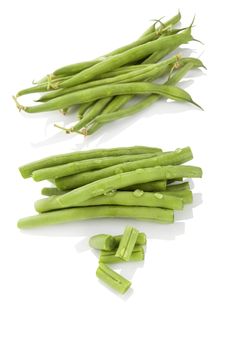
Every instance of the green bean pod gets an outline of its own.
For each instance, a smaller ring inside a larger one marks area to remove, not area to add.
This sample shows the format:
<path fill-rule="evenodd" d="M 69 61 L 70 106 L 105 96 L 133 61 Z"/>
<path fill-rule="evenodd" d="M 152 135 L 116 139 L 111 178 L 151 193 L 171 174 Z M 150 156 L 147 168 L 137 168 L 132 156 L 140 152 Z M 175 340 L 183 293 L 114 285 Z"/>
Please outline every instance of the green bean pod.
<path fill-rule="evenodd" d="M 117 68 L 130 63 L 135 62 L 146 57 L 155 51 L 159 51 L 175 43 L 177 44 L 177 47 L 190 41 L 193 39 L 191 35 L 191 27 L 179 33 L 174 35 L 158 38 L 160 39 L 143 44 L 126 51 L 115 56 L 111 56 L 107 58 L 101 62 L 75 75 L 66 81 L 61 83 L 59 87 L 70 87 L 84 82 L 89 81 L 99 75 Z"/>
<path fill-rule="evenodd" d="M 27 229 L 50 225 L 58 224 L 75 221 L 99 218 L 130 218 L 140 220 L 149 220 L 161 223 L 174 223 L 174 214 L 173 210 L 169 209 L 153 208 L 144 207 L 110 206 L 100 206 L 94 207 L 85 207 L 66 209 L 58 210 L 36 215 L 23 218 L 18 221 L 18 228 L 23 229 Z"/>

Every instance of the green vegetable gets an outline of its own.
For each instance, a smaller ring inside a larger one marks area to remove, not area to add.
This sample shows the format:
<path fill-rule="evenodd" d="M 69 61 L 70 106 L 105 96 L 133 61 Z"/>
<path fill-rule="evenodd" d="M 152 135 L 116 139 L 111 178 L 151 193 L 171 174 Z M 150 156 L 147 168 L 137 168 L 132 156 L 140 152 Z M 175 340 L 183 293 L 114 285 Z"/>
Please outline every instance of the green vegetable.
<path fill-rule="evenodd" d="M 93 66 L 75 75 L 69 79 L 59 84 L 61 88 L 62 87 L 70 87 L 91 80 L 99 75 L 117 68 L 130 63 L 135 62 L 146 57 L 155 51 L 159 51 L 170 46 L 172 42 L 173 46 L 176 42 L 177 47 L 190 41 L 193 39 L 191 35 L 191 28 L 188 28 L 180 33 L 166 37 L 162 37 L 157 40 L 152 41 L 133 48 L 117 55 L 109 57 Z"/>
<path fill-rule="evenodd" d="M 166 190 L 166 180 L 159 180 L 161 181 L 156 181 L 140 184 L 138 184 L 126 187 L 121 190 L 131 191 L 140 190 L 146 192 L 150 192 L 161 191 Z"/>
<path fill-rule="evenodd" d="M 105 251 L 112 251 L 116 246 L 116 242 L 113 236 L 105 234 L 97 234 L 99 235 L 92 236 L 89 240 L 89 244 L 92 248 Z"/>
<path fill-rule="evenodd" d="M 166 187 L 166 191 L 174 191 L 178 190 L 176 191 L 186 190 L 190 190 L 190 186 L 189 182 L 184 182 L 182 183 L 169 185 Z"/>
<path fill-rule="evenodd" d="M 129 261 L 136 243 L 139 231 L 136 229 L 130 226 L 129 226 L 125 228 L 124 232 L 120 241 L 119 244 L 118 248 L 117 248 L 115 256 L 123 260 L 128 261 Z"/>
<path fill-rule="evenodd" d="M 122 191 L 111 192 L 108 194 L 89 199 L 85 201 L 77 204 L 75 200 L 71 202 L 67 205 L 63 206 L 58 202 L 63 194 L 59 196 L 52 196 L 48 198 L 39 200 L 35 202 L 35 208 L 37 212 L 41 213 L 64 208 L 77 207 L 104 206 L 110 205 L 127 206 L 141 207 L 166 208 L 170 209 L 179 210 L 183 209 L 183 203 L 182 199 L 160 193 L 161 192 L 156 193 L 144 192 L 140 190 L 135 190 L 134 192 Z"/>
<path fill-rule="evenodd" d="M 162 223 L 172 223 L 174 220 L 174 215 L 173 210 L 169 209 L 153 208 L 144 207 L 116 206 L 94 206 L 92 207 L 87 207 L 73 208 L 53 211 L 46 213 L 41 214 L 20 219 L 18 222 L 18 228 L 22 229 L 26 229 L 49 225 L 59 224 L 73 221 L 90 219 L 99 218 L 114 218 L 119 217 L 126 218 L 130 218 L 142 220 L 150 220 Z"/>
<path fill-rule="evenodd" d="M 181 190 L 167 191 L 168 190 L 160 192 L 161 194 L 166 195 L 173 196 L 177 198 L 181 198 L 182 199 L 184 204 L 188 204 L 192 203 L 193 199 L 192 191 L 188 190 Z"/>
<path fill-rule="evenodd" d="M 117 165 L 108 167 L 103 169 L 90 172 L 87 172 L 80 174 L 63 177 L 56 179 L 55 183 L 58 188 L 64 190 L 68 190 L 76 188 L 90 183 L 104 178 L 110 177 L 114 175 L 123 173 L 131 171 L 138 169 L 156 166 L 173 165 L 178 165 L 186 162 L 192 159 L 193 157 L 190 147 L 187 147 L 182 149 L 178 149 L 172 152 L 168 152 L 159 154 L 155 157 L 149 158 L 145 160 L 141 160 L 137 161 L 124 163 Z M 134 184 L 138 187 L 140 184 Z"/>
<path fill-rule="evenodd" d="M 156 152 L 154 153 L 143 154 L 131 155 L 113 156 L 83 160 L 82 161 L 70 162 L 69 163 L 41 169 L 32 172 L 32 176 L 35 181 L 40 181 L 48 179 L 54 179 L 65 176 L 81 173 L 92 170 L 100 169 L 117 164 L 138 160 L 144 159 L 151 158 L 157 154 Z"/>
<path fill-rule="evenodd" d="M 98 86 L 96 87 L 70 93 L 53 99 L 41 104 L 32 106 L 24 106 L 17 104 L 18 108 L 23 110 L 29 113 L 33 113 L 50 111 L 67 108 L 73 105 L 84 103 L 97 100 L 102 98 L 109 97 L 117 95 L 125 95 L 132 94 L 130 95 L 156 94 L 160 95 L 166 98 L 169 98 L 173 100 L 189 102 L 199 107 L 192 99 L 190 95 L 184 90 L 178 87 L 169 85 L 163 85 L 144 82 L 137 82 L 133 83 L 114 84 Z"/>
<path fill-rule="evenodd" d="M 116 254 L 116 250 L 115 250 L 107 252 L 108 251 L 102 251 L 99 258 L 99 262 L 103 263 L 108 264 L 116 263 L 125 262 L 125 261 L 115 255 Z M 142 246 L 135 246 L 130 257 L 129 261 L 131 262 L 140 261 L 144 260 L 144 256 L 145 256 L 144 250 Z"/>
<path fill-rule="evenodd" d="M 136 146 L 132 147 L 127 147 L 104 149 L 100 149 L 84 151 L 75 152 L 63 154 L 52 156 L 24 165 L 19 168 L 21 175 L 25 178 L 30 177 L 34 171 L 44 168 L 70 163 L 71 162 L 97 158 L 113 156 L 117 157 L 123 155 L 132 155 L 149 153 L 153 153 L 161 150 L 160 148 L 156 148 L 141 146 Z"/>
<path fill-rule="evenodd" d="M 106 265 L 103 263 L 99 263 L 99 267 L 97 268 L 96 275 L 97 277 L 109 286 L 114 289 L 118 292 L 122 294 L 123 294 L 130 288 L 131 284 L 132 283 L 111 269 Z"/>
<path fill-rule="evenodd" d="M 137 238 L 136 245 L 146 245 L 147 241 L 147 237 L 146 237 L 145 233 L 139 232 Z M 121 238 L 122 240 L 122 235 L 118 235 L 114 236 L 114 237 L 116 244 L 116 246 L 118 246 L 120 242 Z M 135 248 L 136 250 L 136 247 Z"/>
<path fill-rule="evenodd" d="M 89 199 L 112 191 L 118 189 L 128 186 L 140 183 L 144 183 L 152 181 L 170 179 L 180 177 L 202 177 L 202 172 L 201 168 L 192 166 L 180 166 L 160 166 L 142 169 L 139 169 L 125 173 L 119 174 L 106 178 L 90 183 L 82 187 L 73 190 L 59 197 L 58 202 L 61 206 L 67 206 L 75 202 L 77 204 Z"/>

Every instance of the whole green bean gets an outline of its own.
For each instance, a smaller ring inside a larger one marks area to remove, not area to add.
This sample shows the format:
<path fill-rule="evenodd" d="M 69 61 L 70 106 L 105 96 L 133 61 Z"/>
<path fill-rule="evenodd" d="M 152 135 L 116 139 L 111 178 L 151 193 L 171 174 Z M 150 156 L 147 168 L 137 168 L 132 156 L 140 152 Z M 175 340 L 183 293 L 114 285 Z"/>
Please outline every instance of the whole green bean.
<path fill-rule="evenodd" d="M 161 153 L 153 153 L 132 155 L 124 155 L 116 157 L 115 156 L 111 157 L 107 157 L 90 159 L 83 160 L 55 166 L 41 169 L 32 172 L 32 178 L 36 181 L 41 181 L 49 179 L 49 180 L 74 174 L 76 174 L 92 170 L 100 169 L 117 164 L 138 160 L 144 160 L 155 156 Z"/>
<path fill-rule="evenodd" d="M 130 63 L 135 62 L 146 57 L 152 53 L 156 51 L 160 51 L 167 47 L 176 42 L 177 47 L 188 42 L 192 40 L 191 31 L 191 27 L 179 33 L 174 35 L 160 38 L 157 40 L 152 41 L 133 48 L 115 56 L 111 56 L 107 58 L 103 61 L 91 67 L 86 69 L 86 70 L 75 75 L 66 81 L 61 83 L 59 87 L 68 87 L 76 85 L 84 82 L 89 81 L 94 78 L 103 73 L 110 71 L 115 68 L 117 68 Z"/>
<path fill-rule="evenodd" d="M 150 167 L 155 166 L 174 165 L 178 165 L 186 162 L 192 159 L 193 157 L 190 147 L 185 148 L 181 149 L 171 152 L 159 154 L 155 157 L 144 160 L 137 161 L 120 164 L 96 171 L 88 172 L 82 174 L 74 175 L 69 176 L 60 178 L 55 181 L 57 187 L 62 190 L 68 190 L 76 188 L 98 180 L 122 173 L 132 171 L 137 169 Z"/>
<path fill-rule="evenodd" d="M 177 61 L 177 56 L 173 57 L 156 65 L 149 69 L 144 69 L 140 71 L 127 74 L 116 77 L 122 82 L 128 82 L 139 81 L 147 79 L 153 77 L 153 80 L 164 74 L 166 72 L 170 70 L 169 66 Z M 124 96 L 117 96 L 112 99 L 111 100 L 103 110 L 103 113 L 109 113 L 119 109 L 121 106 L 129 101 L 133 95 L 126 95 Z M 75 126 L 67 130 L 71 132 L 77 131 L 92 121 L 98 114 L 95 110 L 95 113 L 91 113 L 84 117 L 79 123 L 75 124 Z M 110 77 L 109 79 L 105 79 L 105 84 L 107 80 L 110 81 Z M 62 90 L 68 90 L 67 88 Z M 125 76 L 125 79 L 122 77 Z M 72 89 L 74 88 L 69 88 Z M 51 92 L 50 95 L 51 97 Z"/>
<path fill-rule="evenodd" d="M 99 86 L 75 92 L 62 96 L 53 99 L 42 104 L 37 105 L 33 106 L 24 106 L 16 104 L 20 111 L 22 109 L 28 113 L 32 113 L 43 112 L 62 109 L 78 104 L 96 100 L 107 97 L 118 95 L 156 94 L 160 95 L 166 98 L 169 98 L 173 100 L 189 102 L 199 107 L 192 99 L 188 93 L 182 89 L 175 86 L 155 84 L 143 82 L 130 83 L 114 84 Z"/>
<path fill-rule="evenodd" d="M 152 181 L 168 179 L 180 177 L 185 177 L 189 178 L 194 177 L 202 177 L 202 172 L 201 168 L 192 166 L 185 166 L 181 165 L 179 166 L 160 166 L 148 168 L 140 169 L 116 175 L 96 181 L 81 187 L 73 190 L 61 196 L 59 196 L 58 203 L 63 206 L 67 206 L 74 202 L 77 204 L 94 197 L 119 189 L 132 185 L 140 183 L 146 183 Z"/>
<path fill-rule="evenodd" d="M 94 59 L 96 60 L 82 62 L 68 65 L 60 68 L 54 71 L 53 74 L 55 76 L 64 76 L 76 74 L 98 63 L 102 61 L 103 61 L 104 58 L 100 58 L 98 59 Z"/>
<path fill-rule="evenodd" d="M 21 174 L 24 178 L 30 177 L 32 174 L 32 172 L 40 169 L 69 163 L 71 162 L 103 157 L 113 156 L 117 157 L 123 155 L 132 155 L 150 153 L 158 152 L 163 151 L 159 148 L 148 147 L 142 146 L 135 146 L 131 147 L 127 147 L 104 149 L 98 149 L 85 151 L 81 151 L 63 154 L 56 155 L 44 158 L 40 160 L 26 164 L 20 167 L 19 170 Z"/>
<path fill-rule="evenodd" d="M 97 197 L 91 199 L 77 204 L 75 200 L 66 206 L 62 206 L 59 202 L 60 196 L 52 196 L 48 198 L 39 200 L 35 202 L 35 207 L 36 211 L 41 213 L 59 209 L 74 207 L 84 207 L 97 206 L 114 205 L 127 206 L 163 208 L 178 210 L 181 210 L 183 207 L 183 203 L 182 199 L 159 193 L 161 192 L 144 192 L 140 190 L 135 190 L 134 192 L 130 191 L 122 191 L 110 192 L 109 195 L 104 195 Z"/>
<path fill-rule="evenodd" d="M 160 99 L 162 97 L 159 95 L 150 95 L 139 102 L 129 107 L 112 113 L 108 113 L 100 115 L 94 120 L 94 124 L 88 128 L 85 132 L 85 134 L 90 135 L 92 134 L 100 128 L 106 123 L 126 117 L 138 112 L 139 112 L 152 104 Z M 202 62 L 200 60 L 192 58 L 187 58 L 181 60 L 184 64 L 181 68 L 175 71 L 175 73 L 170 76 L 166 84 L 170 85 L 177 84 L 191 69 L 199 67 L 204 67 Z M 118 96 L 119 98 L 122 96 Z"/>
<path fill-rule="evenodd" d="M 74 221 L 91 219 L 98 218 L 129 218 L 141 220 L 150 220 L 161 223 L 173 223 L 174 219 L 174 213 L 172 209 L 168 209 L 141 207 L 113 206 L 100 206 L 94 207 L 82 207 L 78 208 L 64 209 L 27 217 L 23 218 L 18 221 L 18 228 L 23 229 L 27 229 L 39 227 L 48 225 L 52 225 L 64 223 Z"/>

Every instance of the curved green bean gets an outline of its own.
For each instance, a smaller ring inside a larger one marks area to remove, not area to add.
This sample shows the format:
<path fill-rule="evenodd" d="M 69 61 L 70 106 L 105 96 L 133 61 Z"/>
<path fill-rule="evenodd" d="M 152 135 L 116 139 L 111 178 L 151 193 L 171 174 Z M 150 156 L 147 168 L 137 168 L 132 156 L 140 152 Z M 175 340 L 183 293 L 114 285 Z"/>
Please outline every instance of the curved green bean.
<path fill-rule="evenodd" d="M 27 229 L 50 225 L 59 224 L 74 221 L 91 219 L 100 218 L 129 218 L 141 220 L 150 220 L 161 223 L 174 223 L 174 213 L 172 209 L 168 209 L 141 207 L 113 206 L 94 206 L 92 207 L 84 207 L 58 210 L 33 216 L 26 217 L 19 220 L 17 226 L 21 229 Z"/>
<path fill-rule="evenodd" d="M 100 128 L 106 123 L 126 117 L 139 112 L 147 107 L 148 107 L 161 98 L 161 96 L 157 95 L 151 95 L 146 97 L 139 102 L 133 105 L 118 111 L 110 113 L 104 113 L 94 119 L 94 124 L 84 131 L 86 135 L 91 135 Z M 191 69 L 201 67 L 205 67 L 202 62 L 198 59 L 192 58 L 182 58 L 179 62 L 181 68 L 175 71 L 168 79 L 166 85 L 176 85 Z M 76 125 L 69 131 L 75 131 L 75 126 L 78 124 L 74 124 Z"/>
<path fill-rule="evenodd" d="M 135 62 L 146 57 L 155 51 L 159 51 L 171 45 L 171 43 L 176 43 L 177 47 L 182 44 L 186 43 L 192 40 L 191 32 L 191 28 L 188 28 L 180 33 L 166 37 L 162 37 L 157 40 L 152 41 L 141 45 L 126 51 L 115 56 L 111 56 L 107 58 L 103 61 L 97 64 L 92 67 L 86 69 L 86 70 L 75 75 L 66 81 L 65 81 L 58 85 L 61 87 L 70 87 L 90 80 L 101 74 L 130 63 Z"/>
<path fill-rule="evenodd" d="M 166 98 L 169 98 L 173 100 L 189 102 L 199 107 L 192 99 L 190 95 L 184 90 L 176 86 L 155 84 L 143 82 L 137 83 L 129 83 L 106 85 L 79 91 L 55 98 L 42 104 L 37 105 L 33 106 L 22 106 L 18 104 L 17 107 L 29 113 L 43 112 L 63 109 L 71 106 L 77 104 L 83 103 L 117 95 L 122 95 L 153 94 L 160 95 Z"/>

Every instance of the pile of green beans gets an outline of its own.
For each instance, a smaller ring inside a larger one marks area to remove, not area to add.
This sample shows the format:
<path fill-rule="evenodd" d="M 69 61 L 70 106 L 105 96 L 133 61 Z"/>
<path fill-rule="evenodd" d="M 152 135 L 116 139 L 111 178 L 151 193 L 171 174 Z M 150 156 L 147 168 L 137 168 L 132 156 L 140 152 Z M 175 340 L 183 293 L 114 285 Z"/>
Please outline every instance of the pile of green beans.
<path fill-rule="evenodd" d="M 135 41 L 91 61 L 80 62 L 59 68 L 39 81 L 33 86 L 19 91 L 14 99 L 18 108 L 28 113 L 46 112 L 59 110 L 66 115 L 74 106 L 78 111 L 79 121 L 67 128 L 55 125 L 69 133 L 73 132 L 90 135 L 108 123 L 134 114 L 141 111 L 162 98 L 178 101 L 188 102 L 200 107 L 187 92 L 177 86 L 180 81 L 190 70 L 205 66 L 199 59 L 177 55 L 166 57 L 182 45 L 194 40 L 191 33 L 192 29 L 192 23 L 189 27 L 176 29 L 176 25 L 181 19 L 180 12 L 166 22 L 156 21 Z M 30 93 L 42 93 L 34 106 L 22 106 L 16 98 Z M 158 78 L 164 78 L 164 83 L 157 83 Z M 136 100 L 134 96 L 140 96 Z"/>
<path fill-rule="evenodd" d="M 184 164 L 193 158 L 191 148 L 187 147 L 173 151 L 165 152 L 156 147 L 135 146 L 109 149 L 101 149 L 69 153 L 49 157 L 24 165 L 19 168 L 21 175 L 25 178 L 31 177 L 36 181 L 48 180 L 56 186 L 42 188 L 42 194 L 48 197 L 35 201 L 35 208 L 39 215 L 23 218 L 18 221 L 18 227 L 24 229 L 47 225 L 57 224 L 71 221 L 98 218 L 122 217 L 145 220 L 151 220 L 162 223 L 172 223 L 174 219 L 174 211 L 183 209 L 184 205 L 192 202 L 192 193 L 189 186 L 189 182 L 182 180 L 186 178 L 194 178 L 203 177 L 201 168 Z"/>

